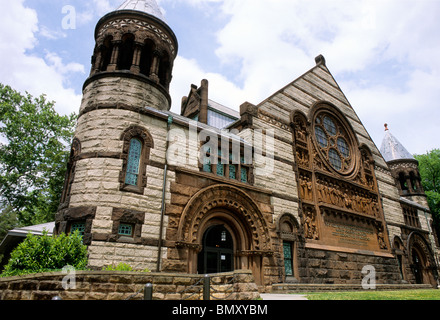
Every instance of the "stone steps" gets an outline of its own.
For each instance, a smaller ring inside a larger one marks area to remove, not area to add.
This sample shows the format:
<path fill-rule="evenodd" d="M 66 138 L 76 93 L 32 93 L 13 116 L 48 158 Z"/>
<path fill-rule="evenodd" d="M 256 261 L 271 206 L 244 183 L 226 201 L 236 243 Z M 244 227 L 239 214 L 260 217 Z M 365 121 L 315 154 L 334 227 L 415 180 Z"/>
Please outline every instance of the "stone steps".
<path fill-rule="evenodd" d="M 279 294 L 297 293 L 302 292 L 302 293 L 311 292 L 339 291 L 365 291 L 360 284 L 291 284 L 285 283 L 283 284 L 276 284 L 272 286 L 272 293 Z M 428 284 L 376 284 L 376 290 L 380 291 L 389 290 L 412 290 L 429 289 L 433 289 L 432 285 Z"/>

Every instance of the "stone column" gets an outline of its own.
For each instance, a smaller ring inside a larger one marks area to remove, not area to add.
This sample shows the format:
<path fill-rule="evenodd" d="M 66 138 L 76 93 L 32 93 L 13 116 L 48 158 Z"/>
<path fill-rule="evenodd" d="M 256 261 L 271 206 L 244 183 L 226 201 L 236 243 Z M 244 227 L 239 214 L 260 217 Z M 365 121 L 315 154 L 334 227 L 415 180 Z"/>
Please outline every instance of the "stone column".
<path fill-rule="evenodd" d="M 102 57 L 102 55 L 103 45 L 100 45 L 97 50 L 94 57 L 94 60 L 91 71 L 91 75 L 100 71 L 101 71 Z"/>
<path fill-rule="evenodd" d="M 115 71 L 117 68 L 117 62 L 118 62 L 120 46 L 122 42 L 120 41 L 114 41 L 113 44 L 113 49 L 111 58 L 110 63 L 107 68 L 107 71 Z"/>
<path fill-rule="evenodd" d="M 159 77 L 158 77 L 160 58 L 160 52 L 156 51 L 154 51 L 153 54 L 153 59 L 150 72 L 150 79 L 156 83 L 159 83 Z"/>
<path fill-rule="evenodd" d="M 143 44 L 141 43 L 135 42 L 134 49 L 133 59 L 131 69 L 130 67 L 130 71 L 136 74 L 139 74 L 140 72 L 140 62 Z"/>

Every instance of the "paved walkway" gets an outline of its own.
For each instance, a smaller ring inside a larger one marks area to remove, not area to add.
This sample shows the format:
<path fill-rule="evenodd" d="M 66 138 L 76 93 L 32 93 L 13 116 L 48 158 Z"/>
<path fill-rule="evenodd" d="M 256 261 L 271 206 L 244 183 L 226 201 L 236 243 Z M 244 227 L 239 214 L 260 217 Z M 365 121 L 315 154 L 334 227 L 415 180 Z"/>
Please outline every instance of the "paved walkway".
<path fill-rule="evenodd" d="M 260 294 L 261 298 L 264 300 L 308 300 L 305 295 L 289 294 Z"/>

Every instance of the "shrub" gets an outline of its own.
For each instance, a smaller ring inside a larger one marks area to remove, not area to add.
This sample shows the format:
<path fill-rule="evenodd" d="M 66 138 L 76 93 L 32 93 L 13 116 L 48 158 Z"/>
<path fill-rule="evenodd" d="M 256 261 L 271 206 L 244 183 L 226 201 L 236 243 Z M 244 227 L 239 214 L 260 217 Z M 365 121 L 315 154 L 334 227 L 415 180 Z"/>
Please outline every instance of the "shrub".
<path fill-rule="evenodd" d="M 117 266 L 113 265 L 106 266 L 101 269 L 104 271 L 138 271 L 133 269 L 129 264 L 123 263 L 119 263 Z M 149 272 L 151 271 L 147 268 L 141 271 L 142 272 Z"/>
<path fill-rule="evenodd" d="M 116 266 L 114 265 L 110 265 L 102 268 L 103 271 L 133 271 L 133 268 L 129 265 L 124 263 L 120 263 Z"/>
<path fill-rule="evenodd" d="M 78 270 L 85 269 L 88 262 L 87 255 L 87 247 L 82 242 L 82 236 L 77 231 L 68 235 L 64 234 L 56 236 L 49 236 L 45 231 L 41 237 L 29 234 L 23 242 L 18 245 L 16 249 L 11 253 L 11 257 L 1 276 L 11 276 L 60 270 L 67 265 L 71 266 Z"/>

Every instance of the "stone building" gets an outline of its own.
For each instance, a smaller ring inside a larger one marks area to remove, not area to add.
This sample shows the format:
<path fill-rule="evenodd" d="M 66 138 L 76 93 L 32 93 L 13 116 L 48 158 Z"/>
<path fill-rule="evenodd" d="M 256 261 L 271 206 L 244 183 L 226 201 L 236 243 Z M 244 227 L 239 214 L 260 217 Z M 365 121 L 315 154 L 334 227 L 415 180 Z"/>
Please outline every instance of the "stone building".
<path fill-rule="evenodd" d="M 256 106 L 245 102 L 238 113 L 209 99 L 209 82 L 202 79 L 200 86 L 190 85 L 188 96 L 181 99 L 181 114 L 170 112 L 171 102 L 169 87 L 178 47 L 176 36 L 165 21 L 155 1 L 126 0 L 117 10 L 101 17 L 95 29 L 96 46 L 93 54 L 91 72 L 83 87 L 83 96 L 62 199 L 56 218 L 55 233 L 80 230 L 88 247 L 90 268 L 99 269 L 106 265 L 124 262 L 137 269 L 195 274 L 224 272 L 239 269 L 252 270 L 256 283 L 262 287 L 284 282 L 319 283 L 361 283 L 363 267 L 371 265 L 376 269 L 377 283 L 437 283 L 437 247 L 430 229 L 432 220 L 421 185 L 416 160 L 406 153 L 393 153 L 399 146 L 388 130 L 384 141 L 385 159 L 371 139 L 358 116 L 328 69 L 323 56 L 316 57 L 316 66 Z"/>

